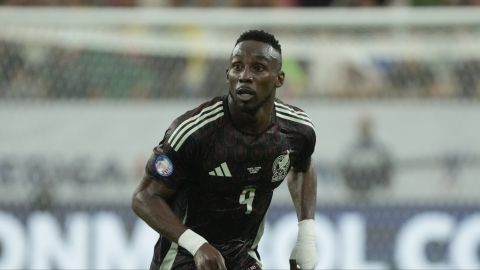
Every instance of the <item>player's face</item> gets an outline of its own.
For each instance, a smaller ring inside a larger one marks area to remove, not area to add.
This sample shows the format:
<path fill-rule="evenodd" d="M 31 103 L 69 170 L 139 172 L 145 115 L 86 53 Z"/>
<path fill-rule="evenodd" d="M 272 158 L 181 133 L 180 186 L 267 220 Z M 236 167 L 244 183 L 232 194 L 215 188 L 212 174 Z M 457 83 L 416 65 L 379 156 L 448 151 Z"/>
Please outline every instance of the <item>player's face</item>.
<path fill-rule="evenodd" d="M 256 111 L 269 101 L 274 102 L 276 88 L 280 87 L 283 83 L 284 78 L 284 74 L 281 70 L 281 57 L 278 51 L 266 43 L 255 41 L 244 41 L 237 44 L 233 50 L 231 55 L 229 68 L 227 70 L 227 78 L 229 85 L 229 93 L 234 102 L 234 104 L 244 111 Z"/>

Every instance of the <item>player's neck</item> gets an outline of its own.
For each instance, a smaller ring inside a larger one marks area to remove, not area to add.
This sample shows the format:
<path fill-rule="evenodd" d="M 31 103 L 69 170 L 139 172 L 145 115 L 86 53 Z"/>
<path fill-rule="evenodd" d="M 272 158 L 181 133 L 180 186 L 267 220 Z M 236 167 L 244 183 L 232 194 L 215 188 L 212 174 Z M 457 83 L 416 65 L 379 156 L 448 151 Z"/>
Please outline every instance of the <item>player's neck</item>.
<path fill-rule="evenodd" d="M 229 102 L 229 108 L 230 116 L 232 120 L 235 127 L 241 131 L 246 133 L 253 134 L 257 134 L 261 133 L 267 129 L 270 125 L 272 121 L 273 107 L 273 101 L 264 104 L 264 105 L 254 112 L 245 112 L 240 110 Z"/>

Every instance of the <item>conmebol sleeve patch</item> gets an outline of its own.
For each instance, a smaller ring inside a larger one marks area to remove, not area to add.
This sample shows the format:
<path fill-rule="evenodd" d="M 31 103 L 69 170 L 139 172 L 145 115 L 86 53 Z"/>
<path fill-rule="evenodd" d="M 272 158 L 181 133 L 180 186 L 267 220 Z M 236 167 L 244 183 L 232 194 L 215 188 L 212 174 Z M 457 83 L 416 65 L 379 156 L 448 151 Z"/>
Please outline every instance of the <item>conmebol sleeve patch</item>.
<path fill-rule="evenodd" d="M 166 155 L 162 154 L 157 157 L 155 161 L 155 168 L 159 175 L 164 176 L 169 176 L 173 173 L 174 169 L 173 165 L 171 161 Z"/>

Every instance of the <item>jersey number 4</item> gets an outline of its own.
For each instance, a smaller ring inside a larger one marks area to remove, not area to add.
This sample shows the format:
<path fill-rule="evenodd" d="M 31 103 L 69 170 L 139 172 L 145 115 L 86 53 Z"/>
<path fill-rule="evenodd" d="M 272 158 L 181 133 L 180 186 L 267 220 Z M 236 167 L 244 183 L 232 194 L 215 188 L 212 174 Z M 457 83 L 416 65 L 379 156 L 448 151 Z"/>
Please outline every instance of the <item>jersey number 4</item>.
<path fill-rule="evenodd" d="M 255 188 L 253 188 L 249 187 L 249 188 L 244 189 L 240 195 L 239 199 L 239 203 L 242 204 L 246 205 L 246 209 L 245 214 L 249 214 L 251 213 L 253 208 L 252 209 L 253 202 L 255 195 Z"/>

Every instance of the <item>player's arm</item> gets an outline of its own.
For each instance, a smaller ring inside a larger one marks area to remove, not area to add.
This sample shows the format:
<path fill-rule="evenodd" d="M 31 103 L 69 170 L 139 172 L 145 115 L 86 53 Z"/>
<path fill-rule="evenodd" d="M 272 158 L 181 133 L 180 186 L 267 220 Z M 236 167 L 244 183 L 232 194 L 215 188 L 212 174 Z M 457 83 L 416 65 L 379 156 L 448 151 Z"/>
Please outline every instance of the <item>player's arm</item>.
<path fill-rule="evenodd" d="M 152 228 L 165 237 L 172 241 L 176 242 L 181 246 L 188 250 L 194 257 L 197 269 L 226 269 L 222 255 L 202 237 L 186 227 L 174 213 L 167 202 L 175 195 L 175 191 L 169 188 L 161 182 L 154 179 L 151 175 L 145 174 L 134 193 L 132 201 L 132 210 Z"/>
<path fill-rule="evenodd" d="M 312 162 L 310 161 L 306 171 L 298 171 L 294 168 L 291 169 L 287 177 L 288 186 L 297 215 L 299 223 L 298 222 L 299 229 L 296 244 L 292 252 L 291 259 L 291 265 L 293 261 L 300 266 L 300 269 L 314 269 L 318 260 L 318 256 L 316 248 L 316 243 L 315 224 L 314 220 L 316 204 L 316 174 Z"/>
<path fill-rule="evenodd" d="M 288 186 L 297 215 L 298 220 L 300 221 L 308 219 L 314 219 L 315 212 L 316 208 L 316 193 L 317 187 L 316 174 L 311 161 L 310 164 L 305 172 L 298 171 L 294 168 L 291 169 L 287 177 Z"/>

